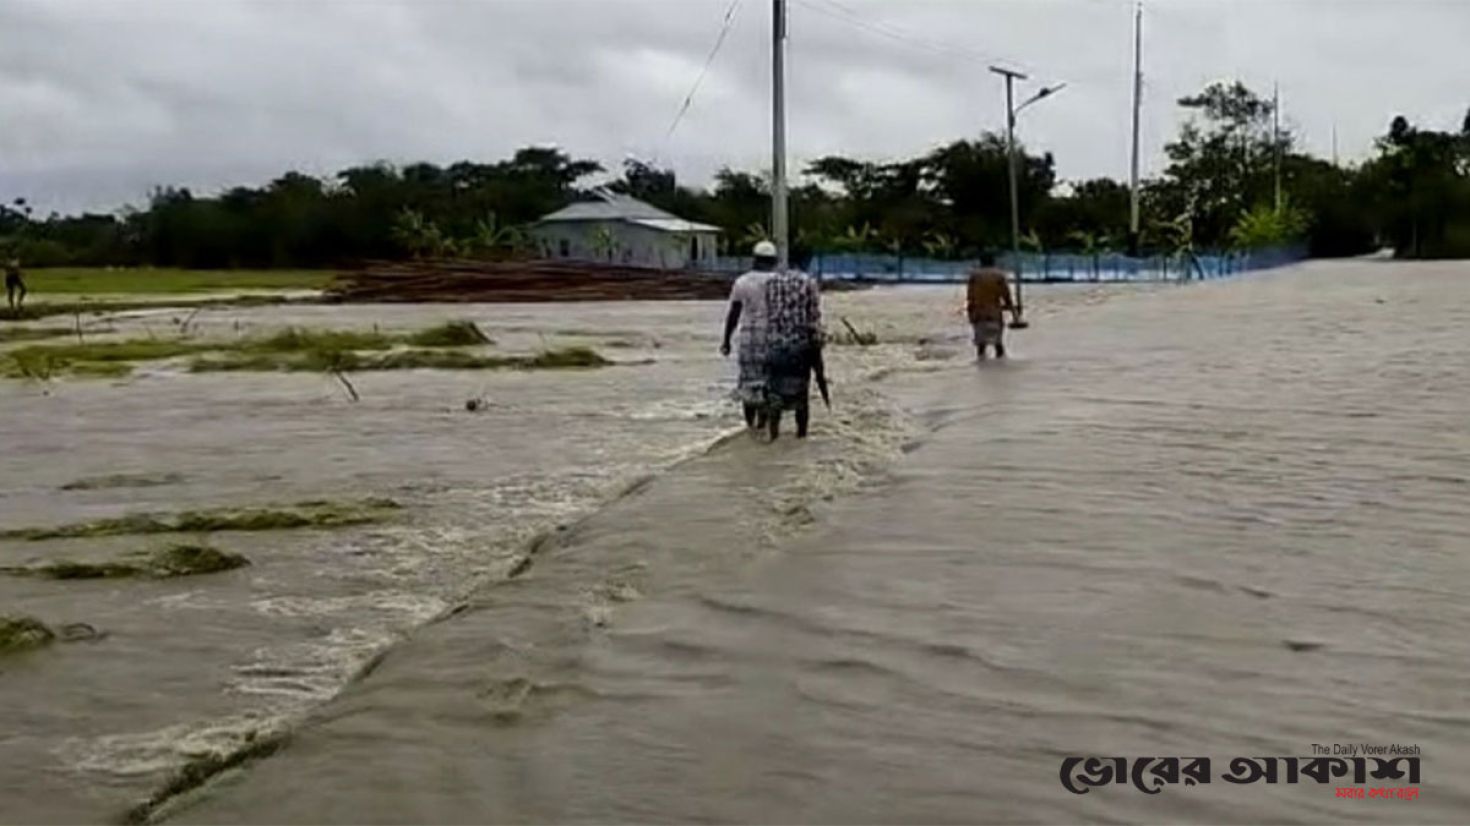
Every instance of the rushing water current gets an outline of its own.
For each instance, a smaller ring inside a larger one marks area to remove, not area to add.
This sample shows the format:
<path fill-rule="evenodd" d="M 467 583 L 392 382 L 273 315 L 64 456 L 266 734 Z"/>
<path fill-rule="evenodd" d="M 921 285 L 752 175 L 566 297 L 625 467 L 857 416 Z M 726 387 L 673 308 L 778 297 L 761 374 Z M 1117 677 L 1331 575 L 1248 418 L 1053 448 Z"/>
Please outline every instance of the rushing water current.
<path fill-rule="evenodd" d="M 0 522 L 7 528 L 147 510 L 381 495 L 406 505 L 402 519 L 375 527 L 214 537 L 255 564 L 239 571 L 184 580 L 60 582 L 0 577 L 0 607 L 58 624 L 87 621 L 107 636 L 0 660 L 0 820 L 56 822 L 110 818 L 156 793 L 188 759 L 282 746 L 148 811 L 183 822 L 1405 822 L 1463 822 L 1470 792 L 1470 417 L 1470 266 L 1324 262 L 1181 288 L 1052 288 L 1029 291 L 1034 326 L 1013 334 L 1013 360 L 975 365 L 949 287 L 899 288 L 828 297 L 828 325 L 877 330 L 882 345 L 833 347 L 834 409 L 815 412 L 812 439 L 766 445 L 737 434 L 728 365 L 714 353 L 722 307 L 709 303 L 494 307 L 269 308 L 205 313 L 203 330 L 298 324 L 408 328 L 468 315 L 508 349 L 586 342 L 621 362 L 597 372 L 360 374 L 356 405 L 330 379 L 305 375 L 186 375 L 165 364 L 126 381 L 0 387 Z M 1217 776 L 1233 756 L 1310 756 L 1312 744 L 1417 744 L 1424 778 L 1418 801 L 1335 799 L 1332 783 L 1229 785 Z M 1057 774 L 1066 756 L 1211 756 L 1216 782 L 1146 795 L 1126 784 L 1071 794 Z M 129 546 L 125 540 L 71 540 L 0 547 L 0 564 Z M 60 492 L 71 480 L 117 473 L 174 474 L 169 485 Z M 147 314 L 114 325 L 168 324 Z"/>

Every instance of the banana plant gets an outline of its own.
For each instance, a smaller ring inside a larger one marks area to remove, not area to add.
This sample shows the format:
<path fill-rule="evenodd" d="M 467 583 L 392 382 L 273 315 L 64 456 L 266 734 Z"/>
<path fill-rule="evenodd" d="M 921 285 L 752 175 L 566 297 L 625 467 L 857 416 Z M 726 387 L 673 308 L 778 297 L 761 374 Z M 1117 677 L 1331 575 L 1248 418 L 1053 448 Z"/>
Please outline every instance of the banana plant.
<path fill-rule="evenodd" d="M 1019 246 L 1023 251 L 1041 256 L 1042 262 L 1034 276 L 1038 277 L 1045 277 L 1049 272 L 1050 260 L 1046 253 L 1045 247 L 1039 235 L 1034 229 L 1019 237 Z M 1019 260 L 1014 262 L 1018 275 L 1025 266 L 1024 262 Z"/>
<path fill-rule="evenodd" d="M 847 252 L 860 252 L 872 247 L 877 238 L 877 233 L 868 222 L 864 222 L 860 227 L 848 226 L 845 231 L 833 239 L 836 247 Z"/>
<path fill-rule="evenodd" d="M 405 208 L 397 216 L 391 231 L 392 238 L 396 243 L 415 258 L 421 258 L 427 255 L 440 255 L 445 249 L 447 240 L 439 228 L 419 211 Z"/>
<path fill-rule="evenodd" d="M 1173 219 L 1163 225 L 1166 241 L 1172 254 L 1180 259 L 1185 268 L 1180 276 L 1186 280 L 1194 275 L 1204 276 L 1195 253 L 1194 238 L 1194 216 L 1197 206 L 1197 196 L 1191 192 L 1187 198 L 1185 208 Z"/>
<path fill-rule="evenodd" d="M 1098 280 L 1099 268 L 1098 256 L 1102 250 L 1102 246 L 1096 233 L 1089 231 L 1077 230 L 1069 233 L 1068 238 L 1077 244 L 1079 252 L 1089 259 L 1093 280 Z"/>
<path fill-rule="evenodd" d="M 1045 252 L 1045 247 L 1038 233 L 1033 229 L 1020 237 L 1020 244 L 1023 249 L 1029 252 L 1037 253 L 1041 253 Z"/>
<path fill-rule="evenodd" d="M 758 222 L 752 222 L 744 230 L 740 241 L 746 250 L 753 248 L 753 246 L 759 243 L 770 239 L 770 234 L 764 225 Z"/>
<path fill-rule="evenodd" d="M 483 255 L 490 255 L 502 251 L 518 252 L 524 249 L 529 241 L 529 236 L 524 227 L 517 225 L 503 225 L 499 222 L 497 214 L 492 211 L 475 223 L 472 234 L 464 246 Z"/>
<path fill-rule="evenodd" d="M 1241 215 L 1230 231 L 1231 242 L 1237 249 L 1249 250 L 1287 243 L 1298 239 L 1309 229 L 1310 220 L 1306 213 L 1295 207 L 1287 198 L 1279 207 L 1268 204 L 1259 205 Z"/>
<path fill-rule="evenodd" d="M 946 233 L 934 231 L 925 238 L 922 245 L 929 257 L 946 260 L 953 257 L 957 245 L 955 239 Z"/>
<path fill-rule="evenodd" d="M 592 236 L 591 242 L 594 252 L 600 257 L 604 258 L 609 262 L 613 262 L 620 245 L 612 232 L 605 226 L 599 226 Z"/>

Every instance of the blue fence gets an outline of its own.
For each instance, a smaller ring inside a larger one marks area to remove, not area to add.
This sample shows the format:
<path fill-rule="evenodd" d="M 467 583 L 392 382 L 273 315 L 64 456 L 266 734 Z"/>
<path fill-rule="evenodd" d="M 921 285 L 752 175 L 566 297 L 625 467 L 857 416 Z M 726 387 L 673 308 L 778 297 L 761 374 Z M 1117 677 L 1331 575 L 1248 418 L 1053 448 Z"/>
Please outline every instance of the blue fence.
<path fill-rule="evenodd" d="M 1287 265 L 1304 259 L 1307 251 L 1299 246 L 1251 251 L 1190 255 L 1165 255 L 1135 258 L 1119 254 L 1023 253 L 1018 258 L 1006 253 L 998 260 L 1001 268 L 1020 274 L 1023 281 L 1073 283 L 1207 280 Z M 954 261 L 892 255 L 862 254 L 817 254 L 812 259 L 810 273 L 824 279 L 917 283 L 947 283 L 963 281 L 979 262 L 971 260 Z M 715 269 L 725 272 L 740 271 L 749 267 L 749 259 L 721 257 Z"/>

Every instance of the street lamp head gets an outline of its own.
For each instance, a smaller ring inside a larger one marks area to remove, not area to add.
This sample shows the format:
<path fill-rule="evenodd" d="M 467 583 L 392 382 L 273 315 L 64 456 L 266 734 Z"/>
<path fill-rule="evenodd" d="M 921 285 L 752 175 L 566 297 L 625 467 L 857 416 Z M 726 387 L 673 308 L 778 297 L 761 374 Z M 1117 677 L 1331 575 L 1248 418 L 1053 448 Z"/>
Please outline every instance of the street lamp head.
<path fill-rule="evenodd" d="M 1015 111 L 1018 112 L 1030 105 L 1050 96 L 1063 89 L 1067 84 L 1061 83 L 1054 86 L 1044 88 L 1018 106 Z"/>

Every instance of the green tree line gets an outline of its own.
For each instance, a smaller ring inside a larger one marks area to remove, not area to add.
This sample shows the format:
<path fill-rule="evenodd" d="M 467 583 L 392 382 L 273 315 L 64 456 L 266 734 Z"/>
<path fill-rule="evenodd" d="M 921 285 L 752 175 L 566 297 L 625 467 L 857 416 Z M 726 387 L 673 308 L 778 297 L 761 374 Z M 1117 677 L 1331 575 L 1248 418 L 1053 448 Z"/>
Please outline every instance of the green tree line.
<path fill-rule="evenodd" d="M 628 160 L 612 179 L 599 163 L 547 148 L 525 148 L 501 162 L 358 166 L 324 179 L 292 171 L 261 187 L 238 187 L 207 197 L 179 187 L 154 190 L 145 207 L 115 213 L 36 217 L 23 196 L 0 206 L 0 247 L 29 265 L 149 265 L 199 268 L 332 266 L 356 260 L 424 256 L 498 256 L 536 253 L 526 229 L 538 217 L 587 196 L 596 180 L 686 218 L 721 226 L 726 252 L 741 253 L 765 234 L 769 211 L 769 184 L 762 174 L 725 168 L 706 188 L 681 186 L 674 172 L 643 161 Z M 1189 117 L 1166 149 L 1167 166 L 1141 187 L 1141 246 L 1151 251 L 1240 249 L 1301 242 L 1318 256 L 1355 255 L 1388 245 L 1405 257 L 1470 257 L 1470 114 L 1458 132 L 1440 132 L 1393 118 L 1370 160 L 1343 167 L 1300 151 L 1291 132 L 1274 130 L 1272 102 L 1237 82 L 1216 84 L 1178 102 Z M 1002 136 L 988 133 L 890 163 L 829 155 L 811 162 L 790 195 L 795 247 L 813 251 L 886 252 L 954 259 L 1010 244 L 1006 145 Z M 1107 178 L 1061 183 L 1051 154 L 1019 150 L 1021 217 L 1027 248 L 1097 252 L 1128 247 L 1129 193 L 1126 184 Z"/>

